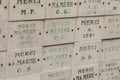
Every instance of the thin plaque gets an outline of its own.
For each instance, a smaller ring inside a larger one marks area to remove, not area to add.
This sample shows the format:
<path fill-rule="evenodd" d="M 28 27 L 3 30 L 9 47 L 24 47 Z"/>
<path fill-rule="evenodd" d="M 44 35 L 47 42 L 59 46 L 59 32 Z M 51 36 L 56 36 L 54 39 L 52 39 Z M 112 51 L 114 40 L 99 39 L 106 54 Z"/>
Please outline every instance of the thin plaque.
<path fill-rule="evenodd" d="M 83 41 L 94 40 L 101 39 L 101 28 L 103 25 L 103 17 L 87 17 L 83 18 L 78 18 L 77 23 L 76 32 L 75 37 L 75 41 Z"/>
<path fill-rule="evenodd" d="M 46 45 L 51 45 L 58 44 L 69 43 L 74 42 L 74 34 L 76 22 L 76 19 L 72 18 L 73 19 L 62 19 L 50 20 L 46 20 L 45 23 L 45 27 L 43 37 L 43 44 Z"/>
<path fill-rule="evenodd" d="M 0 22 L 0 51 L 8 50 L 7 49 L 7 41 L 8 37 L 7 33 L 8 27 L 8 23 L 6 22 Z"/>
<path fill-rule="evenodd" d="M 104 0 L 79 0 L 78 4 L 79 2 L 78 7 L 78 16 L 93 16 L 104 15 L 105 13 L 105 4 Z"/>
<path fill-rule="evenodd" d="M 63 70 L 59 70 L 47 72 L 42 74 L 42 80 L 71 80 L 71 69 L 61 69 Z"/>
<path fill-rule="evenodd" d="M 5 80 L 6 67 L 6 53 L 8 52 L 0 52 L 0 80 Z"/>
<path fill-rule="evenodd" d="M 120 16 L 118 15 L 116 16 L 105 16 L 104 20 L 105 24 L 104 22 L 104 27 L 102 29 L 102 39 L 107 39 L 116 38 L 120 38 Z"/>
<path fill-rule="evenodd" d="M 105 15 L 111 15 L 116 14 L 120 14 L 120 0 L 105 0 L 106 8 Z"/>
<path fill-rule="evenodd" d="M 41 67 L 42 59 L 41 60 L 42 56 L 42 48 L 32 48 L 30 49 L 15 50 L 9 50 L 7 56 L 7 70 L 6 68 L 7 73 L 6 74 L 7 78 L 22 76 L 27 75 L 38 73 L 42 72 L 41 71 Z"/>
<path fill-rule="evenodd" d="M 113 60 L 120 59 L 120 39 L 115 39 L 111 40 L 106 40 L 102 42 L 102 58 L 101 58 L 103 62 L 106 61 Z"/>
<path fill-rule="evenodd" d="M 40 19 L 44 19 L 45 17 L 45 0 L 10 0 L 10 6 L 9 21 L 25 20 L 31 20 Z"/>
<path fill-rule="evenodd" d="M 9 0 L 0 0 L 0 21 L 8 21 L 8 10 Z"/>
<path fill-rule="evenodd" d="M 6 78 L 6 80 L 41 80 L 40 77 L 41 79 L 40 74 L 41 73 L 37 73 L 35 74 L 26 75 L 22 76 L 14 77 Z"/>
<path fill-rule="evenodd" d="M 119 80 L 120 78 L 120 62 L 119 64 L 120 60 L 116 60 L 118 61 L 114 60 L 115 61 L 112 60 L 113 61 L 103 62 L 101 63 L 100 68 L 100 72 L 101 76 L 100 74 L 100 80 Z"/>
<path fill-rule="evenodd" d="M 58 69 L 64 68 L 71 67 L 72 61 L 72 57 L 71 59 L 73 50 L 73 44 L 65 44 L 67 45 L 62 45 L 54 46 L 44 47 L 43 50 L 43 71 L 53 70 Z"/>
<path fill-rule="evenodd" d="M 101 40 L 95 40 L 97 41 L 93 41 L 81 42 L 76 42 L 74 47 L 73 58 L 73 66 L 80 66 L 93 64 L 98 63 L 100 62 L 101 54 L 101 44 L 102 44 Z"/>
<path fill-rule="evenodd" d="M 13 22 L 9 23 L 9 30 L 8 28 L 9 32 L 8 30 L 9 34 L 8 43 L 8 48 L 9 50 L 14 49 L 20 49 L 27 48 L 36 47 L 40 47 L 42 44 L 42 36 L 43 26 L 43 22 L 41 21 L 29 21 L 27 22 Z"/>
<path fill-rule="evenodd" d="M 47 1 L 46 6 L 46 18 L 56 18 L 69 17 L 73 17 L 77 16 L 77 0 L 45 0 Z"/>

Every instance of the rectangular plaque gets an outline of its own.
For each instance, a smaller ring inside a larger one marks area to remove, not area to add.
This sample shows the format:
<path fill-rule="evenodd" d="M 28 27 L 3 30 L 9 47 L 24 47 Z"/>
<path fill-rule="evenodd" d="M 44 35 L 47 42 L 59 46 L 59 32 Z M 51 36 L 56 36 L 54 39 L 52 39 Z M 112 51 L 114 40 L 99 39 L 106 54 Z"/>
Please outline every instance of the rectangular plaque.
<path fill-rule="evenodd" d="M 58 69 L 64 68 L 71 67 L 72 61 L 72 57 L 71 59 L 73 50 L 73 44 L 65 44 L 67 45 L 62 45 L 54 46 L 44 47 L 43 50 L 43 69 L 41 70 L 45 71 Z"/>
<path fill-rule="evenodd" d="M 116 61 L 111 60 L 113 61 L 105 62 L 101 63 L 100 70 L 100 75 L 101 73 L 100 78 L 99 80 L 119 80 L 120 78 L 120 60 L 116 60 L 118 61 L 114 60 Z"/>
<path fill-rule="evenodd" d="M 9 3 L 8 5 L 9 0 L 0 0 L 0 21 L 8 21 L 8 10 L 9 6 L 8 8 Z"/>
<path fill-rule="evenodd" d="M 50 71 L 42 74 L 42 79 L 40 80 L 71 80 L 71 69 L 61 69 L 63 70 Z"/>
<path fill-rule="evenodd" d="M 6 67 L 6 52 L 0 52 L 0 80 L 5 80 Z"/>
<path fill-rule="evenodd" d="M 78 5 L 78 16 L 93 16 L 104 15 L 105 13 L 105 6 L 104 2 L 105 4 L 104 0 L 79 0 Z"/>
<path fill-rule="evenodd" d="M 42 36 L 43 26 L 43 22 L 41 21 L 27 21 L 29 22 L 25 21 L 27 22 L 12 22 L 9 24 L 9 28 L 8 31 L 9 29 L 8 33 L 9 32 L 8 36 L 9 35 L 8 43 L 8 47 L 9 51 L 11 49 L 18 49 L 27 48 L 36 47 L 40 47 L 42 44 Z"/>
<path fill-rule="evenodd" d="M 105 16 L 104 21 L 104 26 L 102 30 L 102 38 L 105 39 L 115 38 L 119 38 L 120 36 L 120 16 L 119 15 L 117 16 Z"/>
<path fill-rule="evenodd" d="M 7 73 L 6 71 L 7 78 L 22 76 L 36 73 L 40 73 L 41 71 L 42 56 L 42 47 L 40 48 L 33 48 L 18 50 L 9 50 L 7 54 L 7 70 L 6 68 Z"/>
<path fill-rule="evenodd" d="M 78 67 L 74 67 L 72 70 L 72 80 L 98 80 L 99 76 L 99 65 L 97 64 L 93 64 L 95 65 L 90 65 L 84 66 L 80 67 L 82 66 Z"/>
<path fill-rule="evenodd" d="M 94 64 L 100 62 L 101 54 L 101 47 L 102 43 L 101 40 L 97 40 L 95 41 L 80 42 L 76 42 L 74 47 L 73 58 L 73 66 L 80 66 Z"/>
<path fill-rule="evenodd" d="M 6 80 L 41 80 L 40 77 L 40 73 L 37 73 L 35 74 L 26 75 L 22 76 L 14 77 L 6 78 Z"/>
<path fill-rule="evenodd" d="M 45 17 L 45 0 L 10 0 L 10 10 L 9 17 L 9 21 L 24 20 L 31 20 L 40 19 L 44 19 Z"/>
<path fill-rule="evenodd" d="M 120 14 L 120 0 L 104 0 L 106 5 L 106 9 L 105 14 L 107 15 Z"/>
<path fill-rule="evenodd" d="M 103 17 L 86 17 L 82 18 L 78 18 L 77 23 L 76 31 L 75 38 L 76 36 L 75 40 L 78 41 L 83 41 L 94 40 L 101 39 L 101 28 L 103 24 Z"/>
<path fill-rule="evenodd" d="M 46 18 L 55 18 L 68 17 L 73 17 L 77 16 L 77 0 L 45 0 L 47 1 L 46 4 Z"/>
<path fill-rule="evenodd" d="M 43 37 L 43 44 L 46 45 L 60 44 L 74 42 L 74 34 L 76 23 L 76 19 L 72 18 L 70 19 L 62 19 L 48 20 L 45 21 L 45 27 Z"/>
<path fill-rule="evenodd" d="M 7 42 L 8 36 L 7 35 L 8 23 L 6 22 L 0 22 L 0 51 L 7 50 Z"/>
<path fill-rule="evenodd" d="M 102 46 L 102 59 L 103 63 L 105 61 L 113 60 L 120 59 L 120 39 L 115 39 L 111 40 L 107 40 L 103 41 Z"/>

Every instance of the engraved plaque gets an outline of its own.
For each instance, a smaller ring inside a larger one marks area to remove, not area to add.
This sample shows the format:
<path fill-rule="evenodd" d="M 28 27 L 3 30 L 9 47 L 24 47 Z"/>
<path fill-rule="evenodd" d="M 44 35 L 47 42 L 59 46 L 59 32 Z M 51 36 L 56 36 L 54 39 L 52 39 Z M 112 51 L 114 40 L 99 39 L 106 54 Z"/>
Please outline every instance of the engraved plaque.
<path fill-rule="evenodd" d="M 37 73 L 41 72 L 41 68 L 42 56 L 42 47 L 40 48 L 33 48 L 29 49 L 15 50 L 9 50 L 7 56 L 7 70 L 6 68 L 7 73 L 5 74 L 7 74 L 7 78 L 16 77 L 25 75 Z"/>
<path fill-rule="evenodd" d="M 75 37 L 76 41 L 83 41 L 94 40 L 101 39 L 101 27 L 103 24 L 103 17 L 86 17 L 84 18 L 78 18 L 76 30 L 76 39 Z"/>
<path fill-rule="evenodd" d="M 61 69 L 63 70 L 59 70 L 47 72 L 42 74 L 42 80 L 71 80 L 71 69 Z"/>
<path fill-rule="evenodd" d="M 68 44 L 66 45 L 62 45 L 54 46 L 44 47 L 43 52 L 43 71 L 54 70 L 52 69 L 56 70 L 54 69 L 59 69 L 64 68 L 71 67 L 72 61 L 71 56 L 72 58 L 73 46 L 72 44 Z"/>
<path fill-rule="evenodd" d="M 5 80 L 6 67 L 6 52 L 0 52 L 0 80 Z"/>
<path fill-rule="evenodd" d="M 102 35 L 103 37 L 101 38 L 106 39 L 115 38 L 119 38 L 120 36 L 120 16 L 105 16 L 104 23 L 105 21 L 104 26 L 102 29 Z"/>
<path fill-rule="evenodd" d="M 6 78 L 6 80 L 40 80 L 40 73 L 36 73 L 36 74 L 27 75 L 15 77 Z"/>
<path fill-rule="evenodd" d="M 10 21 L 23 20 L 31 20 L 40 19 L 44 19 L 45 17 L 45 0 L 10 0 L 10 8 L 9 19 Z"/>
<path fill-rule="evenodd" d="M 101 46 L 102 42 L 99 40 L 95 40 L 97 41 L 93 41 L 81 42 L 77 42 L 75 43 L 74 52 L 73 57 L 74 55 L 73 60 L 73 66 L 80 66 L 94 64 L 100 62 L 101 54 Z"/>
<path fill-rule="evenodd" d="M 72 80 L 98 80 L 99 76 L 99 65 L 97 64 L 93 64 L 95 65 L 90 65 L 84 66 L 80 67 L 82 66 L 78 67 L 74 67 L 72 71 Z"/>
<path fill-rule="evenodd" d="M 0 51 L 7 50 L 7 38 L 8 40 L 7 31 L 8 23 L 6 22 L 0 22 Z"/>
<path fill-rule="evenodd" d="M 102 59 L 103 63 L 105 61 L 113 60 L 120 59 L 120 39 L 112 39 L 114 40 L 109 40 L 103 41 L 102 46 L 103 51 L 102 49 L 103 52 L 102 53 Z"/>
<path fill-rule="evenodd" d="M 42 36 L 43 26 L 43 22 L 39 21 L 29 21 L 31 22 L 27 21 L 29 22 L 12 22 L 8 25 L 10 25 L 9 28 L 9 34 L 8 45 L 8 49 L 18 49 L 27 48 L 36 47 L 40 47 L 42 44 Z"/>
<path fill-rule="evenodd" d="M 74 18 L 70 19 L 60 19 L 50 20 L 46 20 L 45 25 L 44 33 L 43 38 L 43 44 L 46 45 L 51 45 L 56 44 L 67 43 L 74 42 L 74 32 L 76 23 L 76 19 L 72 19 Z"/>
<path fill-rule="evenodd" d="M 55 18 L 68 17 L 73 17 L 77 16 L 77 0 L 45 0 L 47 1 L 46 6 L 46 18 Z"/>
<path fill-rule="evenodd" d="M 78 16 L 93 16 L 104 15 L 105 13 L 105 4 L 104 0 L 79 0 L 78 9 Z"/>
<path fill-rule="evenodd" d="M 119 80 L 120 78 L 120 59 L 119 61 L 115 61 L 103 62 L 100 67 L 101 77 L 100 75 L 100 80 Z"/>
<path fill-rule="evenodd" d="M 8 21 L 8 4 L 9 0 L 0 0 L 0 21 Z"/>
<path fill-rule="evenodd" d="M 105 14 L 108 15 L 116 14 L 120 14 L 120 0 L 105 0 L 106 8 Z"/>

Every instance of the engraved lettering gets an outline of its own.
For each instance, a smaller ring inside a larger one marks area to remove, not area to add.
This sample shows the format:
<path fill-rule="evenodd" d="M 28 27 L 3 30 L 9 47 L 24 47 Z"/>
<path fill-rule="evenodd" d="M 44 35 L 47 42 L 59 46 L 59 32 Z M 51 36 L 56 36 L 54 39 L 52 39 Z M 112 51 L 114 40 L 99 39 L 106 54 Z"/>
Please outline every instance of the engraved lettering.
<path fill-rule="evenodd" d="M 17 0 L 17 4 L 37 4 L 41 3 L 41 0 Z"/>

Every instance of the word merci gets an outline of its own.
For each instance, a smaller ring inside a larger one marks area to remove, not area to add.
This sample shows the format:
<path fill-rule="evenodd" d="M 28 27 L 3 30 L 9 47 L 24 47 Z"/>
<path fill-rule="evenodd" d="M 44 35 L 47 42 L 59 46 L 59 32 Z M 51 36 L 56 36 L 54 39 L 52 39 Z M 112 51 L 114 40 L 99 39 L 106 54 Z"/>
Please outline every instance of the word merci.
<path fill-rule="evenodd" d="M 81 23 L 81 25 L 98 25 L 99 24 L 99 20 L 82 20 Z"/>
<path fill-rule="evenodd" d="M 94 68 L 92 67 L 84 69 L 82 69 L 78 70 L 78 73 L 79 75 L 72 79 L 75 80 L 86 80 L 91 79 L 95 77 Z"/>
<path fill-rule="evenodd" d="M 17 4 L 37 4 L 41 3 L 41 0 L 17 0 Z"/>
<path fill-rule="evenodd" d="M 15 56 L 16 61 L 13 61 L 11 65 L 13 66 L 18 65 L 22 65 L 31 64 L 35 64 L 37 61 L 36 57 L 35 59 L 36 51 L 24 51 L 22 52 L 14 53 L 14 58 Z M 34 56 L 31 58 L 29 58 L 30 56 Z M 24 57 L 28 57 L 27 59 Z M 19 59 L 20 58 L 22 59 Z"/>

